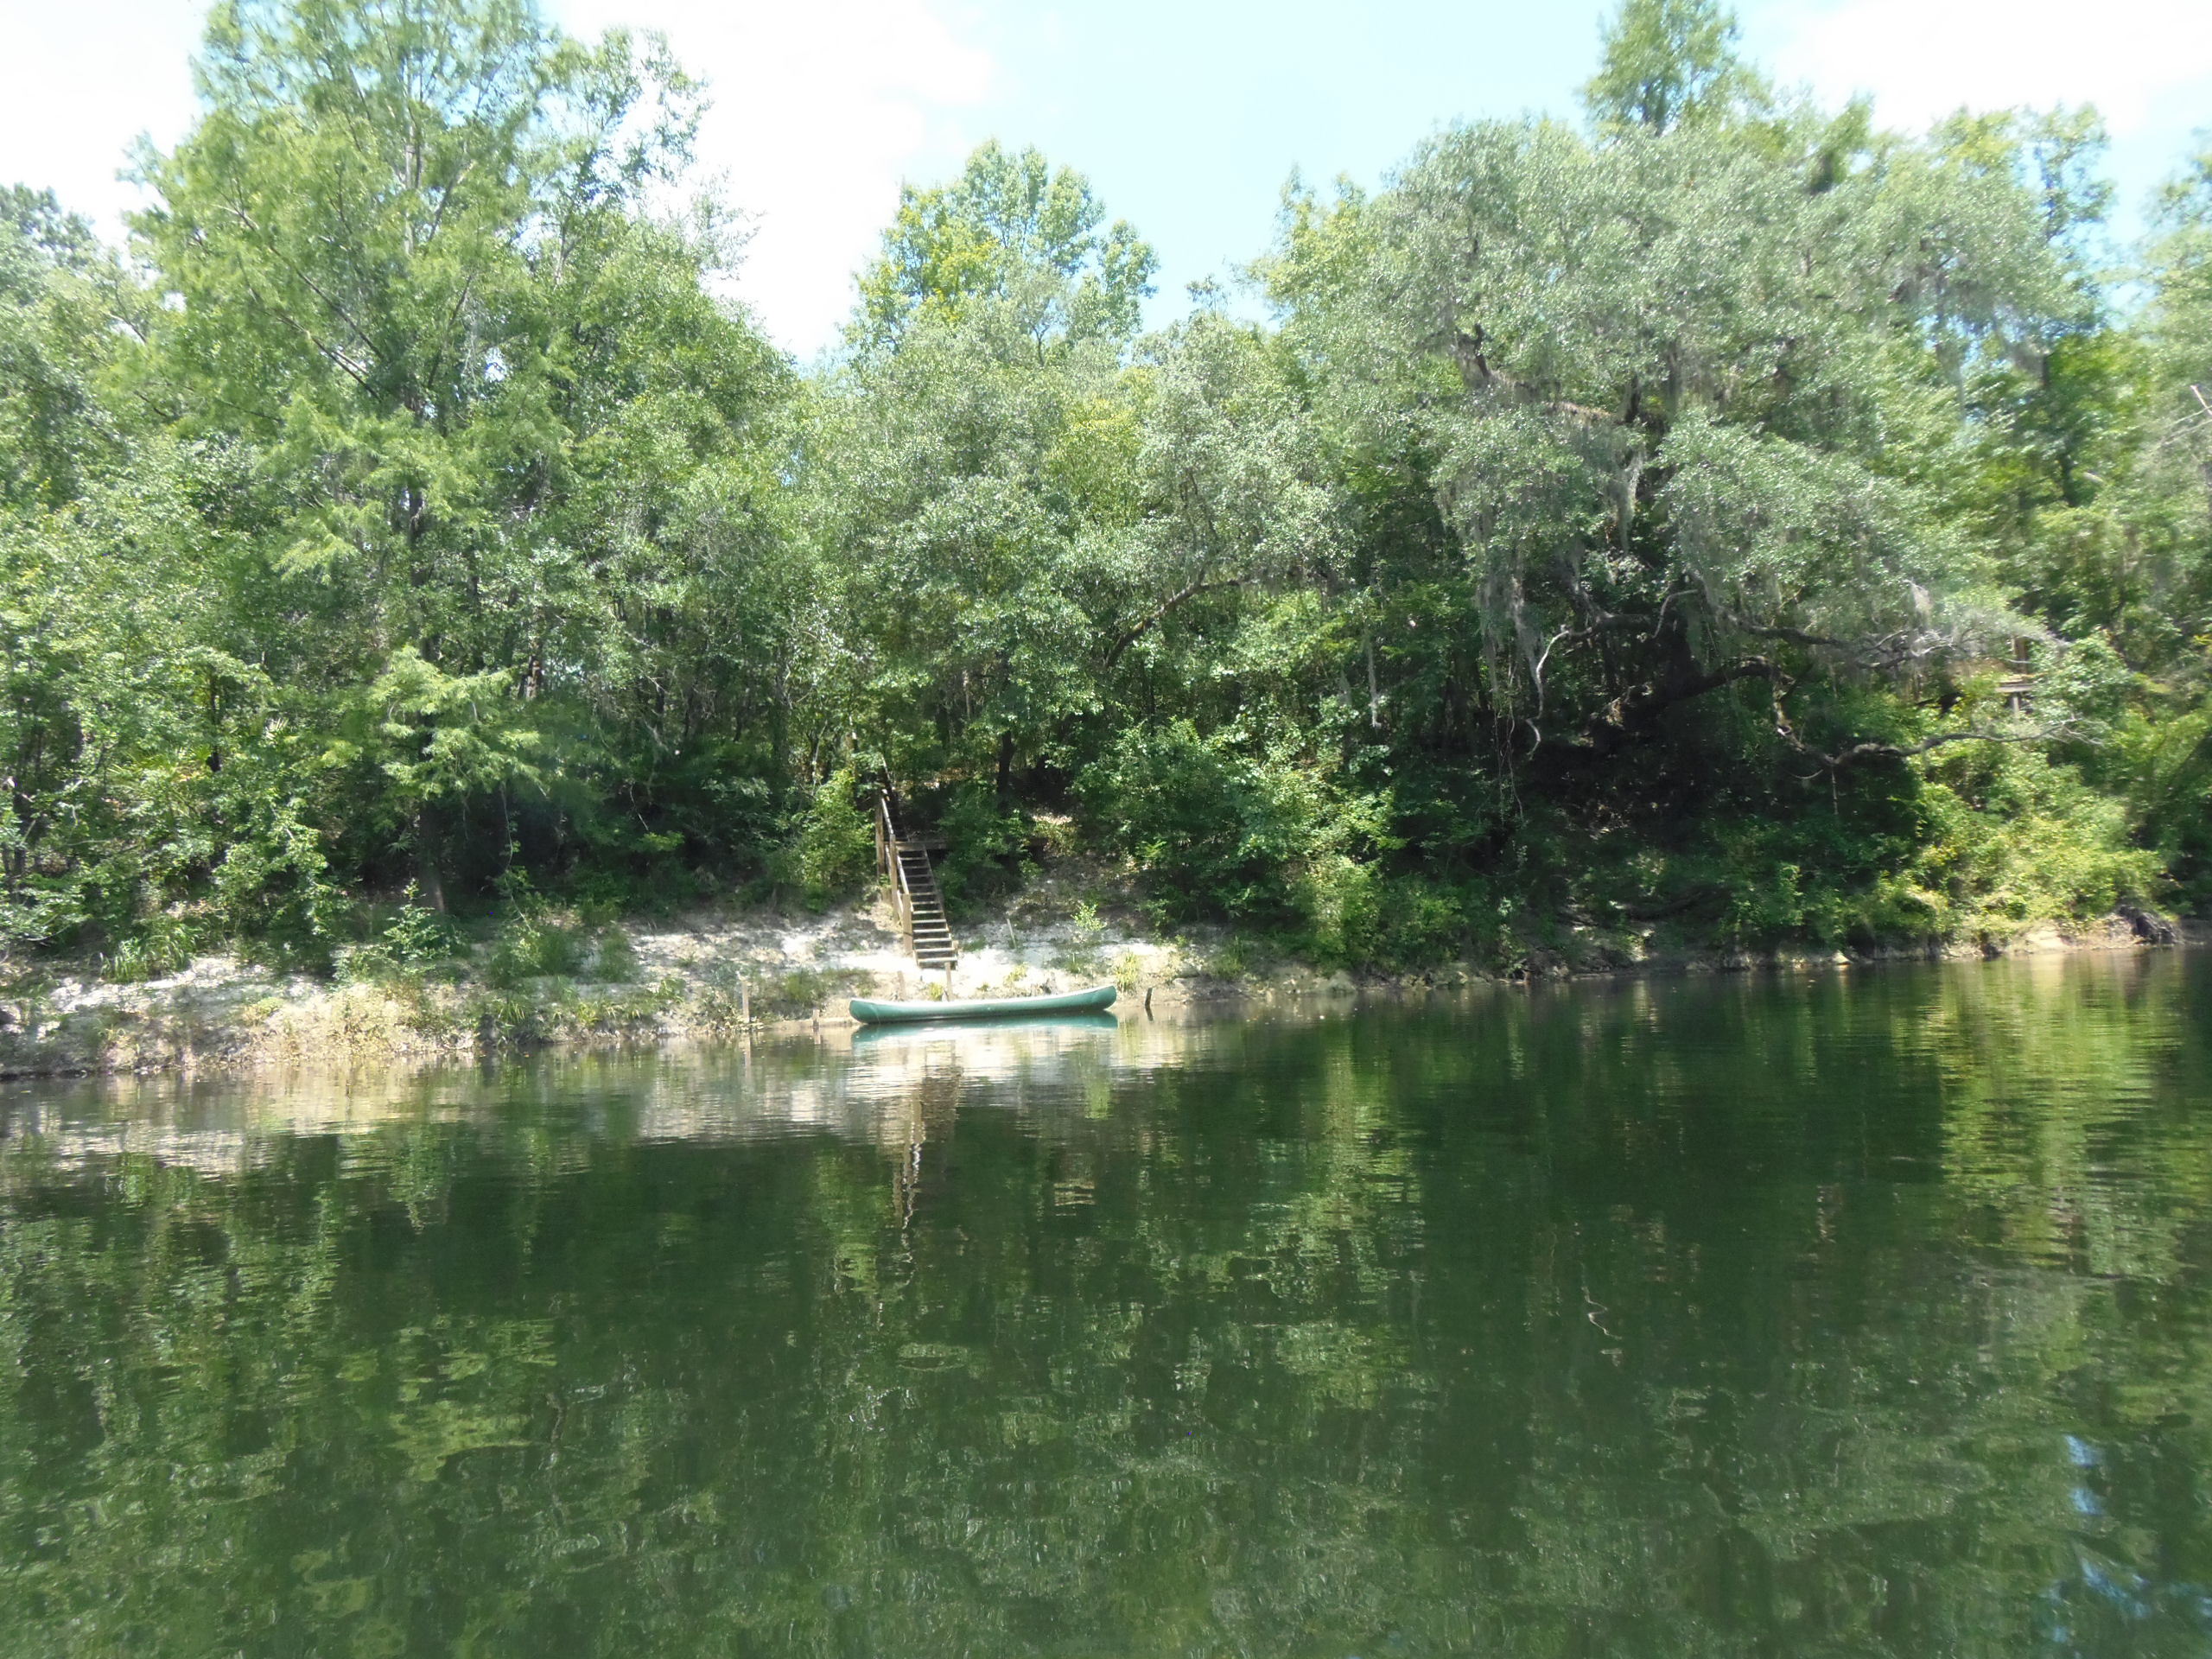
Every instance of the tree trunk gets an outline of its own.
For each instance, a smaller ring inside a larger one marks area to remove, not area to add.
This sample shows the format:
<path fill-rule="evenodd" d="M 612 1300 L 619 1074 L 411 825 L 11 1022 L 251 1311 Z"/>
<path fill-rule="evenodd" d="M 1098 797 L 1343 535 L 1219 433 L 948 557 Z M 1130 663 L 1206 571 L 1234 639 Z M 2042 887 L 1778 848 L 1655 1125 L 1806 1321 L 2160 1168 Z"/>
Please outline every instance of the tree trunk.
<path fill-rule="evenodd" d="M 441 838 L 435 815 L 428 804 L 419 807 L 415 819 L 414 837 L 416 857 L 416 880 L 423 901 L 429 909 L 444 915 L 448 909 L 440 867 Z"/>

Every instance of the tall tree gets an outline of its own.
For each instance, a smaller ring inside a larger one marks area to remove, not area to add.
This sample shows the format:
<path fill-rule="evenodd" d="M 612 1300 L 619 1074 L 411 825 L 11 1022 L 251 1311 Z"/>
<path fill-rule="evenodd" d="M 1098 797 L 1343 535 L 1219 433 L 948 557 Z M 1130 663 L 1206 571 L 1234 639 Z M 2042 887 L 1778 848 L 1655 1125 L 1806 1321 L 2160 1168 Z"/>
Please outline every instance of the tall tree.
<path fill-rule="evenodd" d="M 857 346 L 880 347 L 898 343 L 921 319 L 956 320 L 985 304 L 1004 308 L 1039 350 L 1099 340 L 1125 342 L 1134 335 L 1157 267 L 1157 256 L 1125 220 L 1101 229 L 1105 212 L 1082 174 L 1054 167 L 1033 147 L 1011 153 L 992 140 L 973 153 L 957 181 L 926 189 L 906 187 L 880 257 L 860 278 L 861 303 L 849 334 Z"/>
<path fill-rule="evenodd" d="M 523 0 L 227 0 L 213 13 L 199 76 L 206 113 L 174 154 L 146 163 L 160 201 L 137 222 L 143 246 L 177 300 L 160 343 L 187 429 L 241 435 L 277 489 L 263 548 L 292 626 L 263 645 L 286 676 L 329 686 L 365 796 L 356 813 L 414 844 L 425 887 L 439 892 L 449 836 L 468 831 L 474 868 L 515 834 L 515 797 L 547 794 L 563 750 L 573 766 L 613 747 L 635 795 L 659 758 L 699 744 L 699 721 L 728 699 L 686 683 L 710 665 L 696 629 L 728 608 L 684 593 L 696 560 L 740 573 L 759 563 L 729 550 L 768 533 L 757 499 L 772 476 L 750 432 L 781 394 L 784 367 L 745 321 L 705 290 L 725 249 L 714 231 L 653 219 L 647 192 L 676 178 L 687 158 L 697 91 L 660 50 L 616 33 L 589 47 L 550 30 Z M 389 695 L 404 658 L 406 707 Z M 495 703 L 538 704 L 527 718 Z"/>
<path fill-rule="evenodd" d="M 1079 598 L 1102 547 L 1093 528 L 1121 486 L 1113 459 L 1129 428 L 1128 357 L 1155 257 L 1125 222 L 1099 232 L 1105 214 L 1085 179 L 1030 150 L 1014 156 L 988 143 L 950 186 L 906 192 L 878 261 L 862 276 L 849 360 L 828 389 L 817 435 L 817 511 L 823 535 L 844 549 L 852 566 L 839 590 L 838 628 L 861 701 L 852 712 L 866 740 L 931 772 L 959 757 L 989 772 L 1002 794 L 1018 757 L 1034 757 L 1060 725 L 1093 703 L 1091 632 Z"/>
<path fill-rule="evenodd" d="M 114 454 L 120 433 L 97 384 L 112 348 L 114 327 L 143 310 L 114 257 L 100 247 L 86 220 L 63 211 L 53 193 L 17 186 L 0 188 L 0 507 L 57 506 L 74 498 L 86 484 L 87 470 Z"/>
<path fill-rule="evenodd" d="M 1764 106 L 1770 97 L 1763 80 L 1736 52 L 1739 27 L 1732 12 L 1716 0 L 1626 0 L 1603 27 L 1600 67 L 1583 91 L 1592 120 L 1604 128 L 1636 128 L 1659 134 L 1690 122 L 1732 115 Z"/>

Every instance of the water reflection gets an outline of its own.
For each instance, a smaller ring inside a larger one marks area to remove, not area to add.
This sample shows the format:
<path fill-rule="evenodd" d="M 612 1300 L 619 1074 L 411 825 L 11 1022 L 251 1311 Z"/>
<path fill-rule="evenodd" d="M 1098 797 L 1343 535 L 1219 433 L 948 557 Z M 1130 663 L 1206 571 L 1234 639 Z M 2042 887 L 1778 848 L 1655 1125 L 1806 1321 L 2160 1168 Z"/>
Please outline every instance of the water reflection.
<path fill-rule="evenodd" d="M 378 1078 L 91 1083 L 0 1092 L 0 1613 L 27 1652 L 1310 1653 L 2201 1653 L 2208 1638 L 2206 1223 L 2212 1173 L 2203 962 L 2171 956 L 1508 994 L 1309 1017 L 963 1028 Z"/>

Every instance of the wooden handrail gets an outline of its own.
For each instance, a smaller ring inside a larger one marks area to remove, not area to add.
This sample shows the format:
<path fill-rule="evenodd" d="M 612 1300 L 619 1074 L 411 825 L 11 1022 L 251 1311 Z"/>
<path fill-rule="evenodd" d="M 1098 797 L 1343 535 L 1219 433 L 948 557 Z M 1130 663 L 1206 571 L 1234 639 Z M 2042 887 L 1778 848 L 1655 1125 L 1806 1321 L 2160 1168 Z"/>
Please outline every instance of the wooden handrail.
<path fill-rule="evenodd" d="M 942 848 L 945 843 L 902 834 L 893 796 L 887 785 L 879 794 L 874 824 L 880 865 L 891 887 L 895 910 L 908 951 L 921 960 L 921 947 L 917 937 L 916 900 L 925 900 L 931 926 L 931 950 L 933 960 L 942 960 L 948 971 L 957 957 L 957 945 L 951 945 L 941 895 L 937 887 L 930 856 L 932 849 Z M 907 860 L 918 859 L 914 878 L 910 882 Z"/>
<path fill-rule="evenodd" d="M 894 907 L 910 952 L 913 949 L 912 895 L 902 863 L 898 855 L 900 840 L 887 791 L 879 793 L 876 832 L 880 865 L 891 882 Z"/>

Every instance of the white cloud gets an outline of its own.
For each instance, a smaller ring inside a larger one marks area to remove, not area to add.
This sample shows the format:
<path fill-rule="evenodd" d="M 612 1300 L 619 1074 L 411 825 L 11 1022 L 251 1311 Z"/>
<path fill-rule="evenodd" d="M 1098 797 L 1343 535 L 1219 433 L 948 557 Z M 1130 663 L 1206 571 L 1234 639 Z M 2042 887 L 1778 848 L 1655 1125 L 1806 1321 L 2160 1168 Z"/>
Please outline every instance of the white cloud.
<path fill-rule="evenodd" d="M 931 179 L 952 171 L 982 132 L 971 130 L 998 72 L 990 54 L 975 42 L 976 19 L 927 0 L 543 0 L 549 14 L 573 33 L 593 35 L 613 25 L 664 31 L 683 67 L 709 81 L 713 105 L 700 136 L 702 168 L 723 176 L 729 201 L 750 215 L 756 231 L 736 286 L 779 343 L 806 354 L 830 342 L 852 302 L 852 273 L 872 254 L 905 179 Z M 114 176 L 142 131 L 166 148 L 183 135 L 196 112 L 188 74 L 207 0 L 0 0 L 0 182 L 54 188 L 67 205 L 95 216 L 111 236 L 141 194 Z"/>
<path fill-rule="evenodd" d="M 116 179 L 130 144 L 143 132 L 166 146 L 182 135 L 195 112 L 188 60 L 197 45 L 206 0 L 71 0 L 69 4 L 41 3 L 36 0 L 0 0 L 0 183 L 54 188 L 67 207 L 96 218 L 108 235 L 119 234 L 121 213 L 140 204 L 140 192 Z"/>
<path fill-rule="evenodd" d="M 663 31 L 685 69 L 709 80 L 714 106 L 703 123 L 699 148 L 702 168 L 724 176 L 729 201 L 751 215 L 755 232 L 737 288 L 780 344 L 806 354 L 830 342 L 852 302 L 851 274 L 871 255 L 895 207 L 900 182 L 950 172 L 978 137 L 967 124 L 992 87 L 995 63 L 957 21 L 925 0 L 817 0 L 793 5 L 725 0 L 563 0 L 555 11 L 571 33 L 592 33 L 613 25 Z"/>
<path fill-rule="evenodd" d="M 1873 94 L 1880 118 L 1893 125 L 1922 126 L 1959 108 L 2094 103 L 2121 139 L 2154 126 L 2212 118 L 2212 0 L 1840 0 L 1840 3 L 1764 7 L 1752 20 L 1755 48 L 1764 47 L 1783 80 L 1807 82 L 1828 102 L 1863 92 Z"/>

